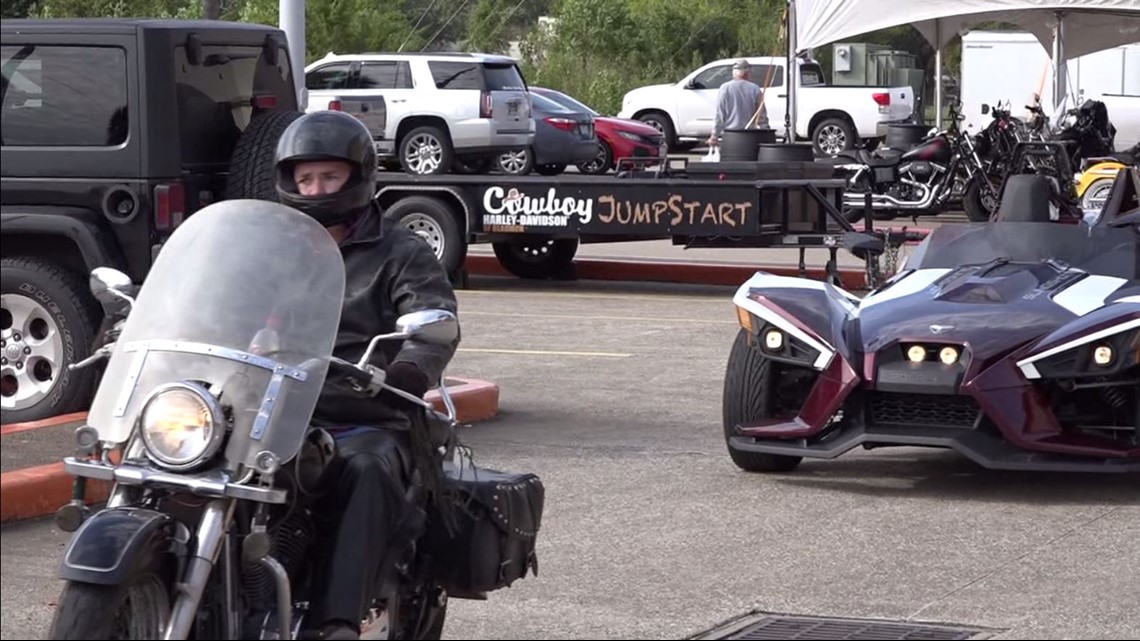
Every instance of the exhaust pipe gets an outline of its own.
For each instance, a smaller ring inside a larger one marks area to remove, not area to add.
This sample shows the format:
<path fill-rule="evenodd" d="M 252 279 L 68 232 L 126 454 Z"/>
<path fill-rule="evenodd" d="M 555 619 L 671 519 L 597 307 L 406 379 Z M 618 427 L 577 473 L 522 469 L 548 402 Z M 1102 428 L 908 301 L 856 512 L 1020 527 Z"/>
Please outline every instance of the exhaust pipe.
<path fill-rule="evenodd" d="M 935 199 L 935 191 L 926 185 L 907 178 L 901 178 L 900 182 L 921 190 L 922 194 L 918 201 L 905 201 L 886 194 L 872 194 L 872 209 L 900 209 L 919 210 L 929 208 Z M 854 208 L 863 207 L 865 194 L 854 194 L 848 191 L 844 196 L 844 204 Z"/>

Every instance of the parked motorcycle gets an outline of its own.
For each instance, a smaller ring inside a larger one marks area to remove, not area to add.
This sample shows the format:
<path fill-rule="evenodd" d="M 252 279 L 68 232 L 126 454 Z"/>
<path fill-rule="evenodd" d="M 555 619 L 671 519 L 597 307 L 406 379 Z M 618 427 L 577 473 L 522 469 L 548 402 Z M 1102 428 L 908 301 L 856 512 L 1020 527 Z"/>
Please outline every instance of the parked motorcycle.
<path fill-rule="evenodd" d="M 444 310 L 426 310 L 400 317 L 396 333 L 375 336 L 359 363 L 332 357 L 345 287 L 345 271 L 337 244 L 315 220 L 281 204 L 233 199 L 208 206 L 180 225 L 164 246 L 136 299 L 128 294 L 130 278 L 104 267 L 92 271 L 91 290 L 103 304 L 126 302 L 131 308 L 117 338 L 76 368 L 109 358 L 86 424 L 77 430 L 78 454 L 65 459 L 65 469 L 75 476 L 75 499 L 56 514 L 60 528 L 74 533 L 63 555 L 59 576 L 65 580 L 51 627 L 52 639 L 294 639 L 305 629 L 318 531 L 312 508 L 322 499 L 319 481 L 337 446 L 327 431 L 311 428 L 310 419 L 324 384 L 339 385 L 371 397 L 386 389 L 417 403 L 424 411 L 413 413 L 412 445 L 424 448 L 440 465 L 417 469 L 407 492 L 409 509 L 371 595 L 372 608 L 361 616 L 362 638 L 439 639 L 450 597 L 479 599 L 537 569 L 534 548 L 544 502 L 543 486 L 537 475 L 507 473 L 474 467 L 455 437 L 455 410 L 443 380 L 437 383 L 449 414 L 384 383 L 384 372 L 369 363 L 372 352 L 387 340 L 451 343 L 459 332 L 456 316 Z M 84 502 L 88 478 L 113 483 L 105 507 L 93 513 Z M 428 475 L 436 475 L 446 492 L 429 491 Z"/>
<path fill-rule="evenodd" d="M 969 187 L 970 181 L 979 180 L 984 189 L 996 192 L 996 185 L 984 180 L 985 174 L 981 172 L 982 163 L 975 152 L 973 137 L 959 132 L 955 128 L 932 135 L 913 149 L 903 152 L 869 152 L 860 149 L 843 152 L 836 162 L 847 172 L 847 186 L 843 198 L 847 220 L 855 222 L 863 218 L 868 198 L 875 218 L 890 218 L 902 214 L 917 216 L 936 215 L 948 209 L 962 185 Z"/>
<path fill-rule="evenodd" d="M 1103 207 L 1120 170 L 1130 166 L 1136 166 L 1140 155 L 1140 142 L 1127 150 L 1110 154 L 1104 157 L 1094 157 L 1085 159 L 1083 169 L 1075 176 L 1075 189 L 1083 210 L 1099 212 Z"/>
<path fill-rule="evenodd" d="M 976 222 L 988 220 L 998 208 L 997 191 L 1008 169 L 1008 163 L 1012 155 L 1014 147 L 1019 141 L 1028 140 L 1028 129 L 1025 123 L 1012 116 L 1011 106 L 1008 102 L 1003 106 L 1000 101 L 992 108 L 986 102 L 981 107 L 982 115 L 991 114 L 991 122 L 973 137 L 974 150 L 980 162 L 980 169 L 975 176 L 965 178 L 962 189 L 961 201 L 963 210 L 969 220 Z"/>

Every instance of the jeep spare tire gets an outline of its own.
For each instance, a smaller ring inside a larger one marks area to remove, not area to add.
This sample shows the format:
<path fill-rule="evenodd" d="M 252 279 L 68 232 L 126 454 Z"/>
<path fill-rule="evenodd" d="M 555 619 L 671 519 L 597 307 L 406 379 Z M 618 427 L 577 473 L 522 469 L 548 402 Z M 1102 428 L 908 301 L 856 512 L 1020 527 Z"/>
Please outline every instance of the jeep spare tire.
<path fill-rule="evenodd" d="M 0 328 L 2 363 L 0 370 L 0 388 L 2 404 L 2 420 L 4 424 L 34 421 L 88 409 L 95 367 L 71 372 L 68 367 L 92 354 L 100 311 L 88 295 L 82 277 L 40 257 L 3 257 L 0 278 Z"/>
<path fill-rule="evenodd" d="M 257 115 L 241 135 L 231 158 L 229 175 L 226 186 L 225 199 L 256 199 L 278 202 L 275 184 L 274 158 L 278 141 L 287 127 L 304 113 L 298 111 L 270 110 Z"/>

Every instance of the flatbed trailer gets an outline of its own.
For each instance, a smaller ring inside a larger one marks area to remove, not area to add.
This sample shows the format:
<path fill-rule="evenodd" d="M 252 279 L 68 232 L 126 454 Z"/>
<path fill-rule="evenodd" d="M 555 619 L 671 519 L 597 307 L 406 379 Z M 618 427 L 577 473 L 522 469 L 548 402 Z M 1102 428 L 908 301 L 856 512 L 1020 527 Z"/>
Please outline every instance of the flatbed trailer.
<path fill-rule="evenodd" d="M 914 233 L 874 231 L 869 211 L 857 228 L 842 215 L 845 180 L 831 164 L 809 161 L 767 162 L 688 162 L 688 158 L 672 158 L 651 171 L 634 163 L 627 169 L 619 166 L 617 176 L 562 175 L 558 177 L 460 174 L 418 175 L 380 171 L 377 198 L 387 214 L 427 239 L 450 274 L 460 277 L 469 244 L 491 243 L 501 265 L 516 277 L 536 279 L 572 277 L 572 264 L 579 244 L 667 239 L 686 247 L 800 248 L 800 274 L 806 273 L 805 250 L 812 248 L 830 249 L 827 267 L 831 279 L 838 284 L 837 253 L 842 248 L 865 260 L 869 284 L 881 281 L 880 255 L 920 236 Z"/>

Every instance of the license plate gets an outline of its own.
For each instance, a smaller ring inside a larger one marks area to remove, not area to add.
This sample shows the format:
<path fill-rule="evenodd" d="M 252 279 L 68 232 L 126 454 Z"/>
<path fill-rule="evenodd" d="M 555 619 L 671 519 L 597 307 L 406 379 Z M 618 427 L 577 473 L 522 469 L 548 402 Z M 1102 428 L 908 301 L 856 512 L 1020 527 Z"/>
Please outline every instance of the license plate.
<path fill-rule="evenodd" d="M 585 137 L 589 137 L 591 132 L 591 126 L 587 124 L 583 124 L 579 126 L 580 134 Z"/>
<path fill-rule="evenodd" d="M 508 115 L 517 115 L 520 103 L 517 101 L 509 101 L 508 104 Z"/>

